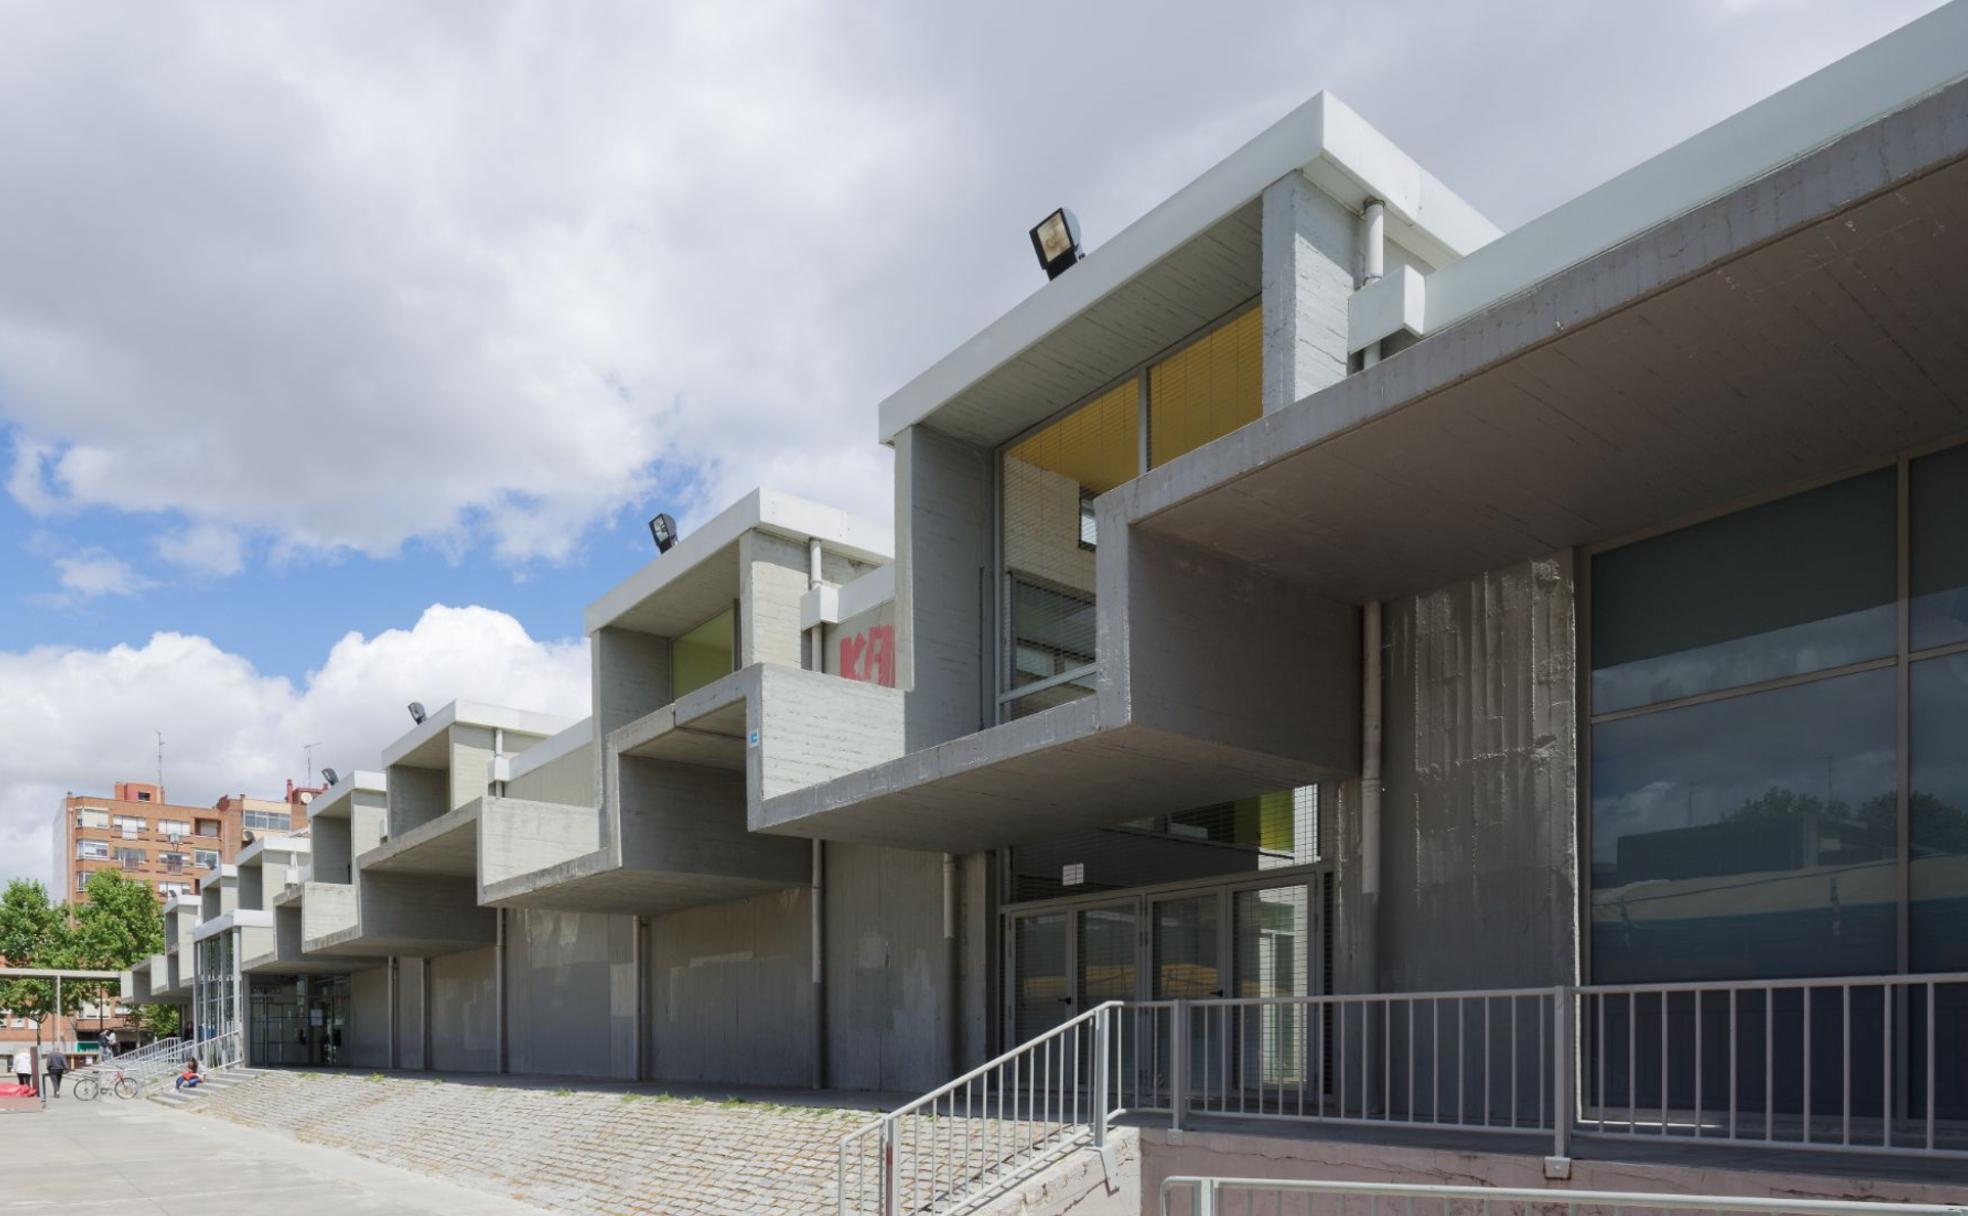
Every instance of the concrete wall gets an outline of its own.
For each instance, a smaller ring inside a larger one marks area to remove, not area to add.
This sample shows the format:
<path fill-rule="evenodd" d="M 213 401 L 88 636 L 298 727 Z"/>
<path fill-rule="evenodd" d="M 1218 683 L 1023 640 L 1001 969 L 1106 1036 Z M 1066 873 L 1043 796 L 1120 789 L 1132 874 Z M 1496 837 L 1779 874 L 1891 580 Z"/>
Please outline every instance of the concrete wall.
<path fill-rule="evenodd" d="M 760 731 L 760 746 L 746 750 L 750 788 L 761 800 L 858 771 L 901 755 L 904 736 L 905 695 L 879 685 L 782 668 L 765 667 L 759 671 L 760 691 L 747 705 L 748 721 Z"/>
<path fill-rule="evenodd" d="M 436 818 L 451 808 L 449 776 L 445 770 L 398 764 L 386 768 L 388 830 L 393 834 L 400 834 L 417 825 Z"/>
<path fill-rule="evenodd" d="M 487 798 L 482 805 L 479 823 L 479 879 L 486 886 L 597 851 L 601 846 L 600 813 L 593 805 L 527 801 L 514 798 Z M 589 768 L 585 752 L 567 758 L 576 761 L 585 781 Z"/>
<path fill-rule="evenodd" d="M 431 1067 L 445 1071 L 495 1072 L 498 1067 L 496 972 L 496 949 L 487 948 L 431 958 Z"/>
<path fill-rule="evenodd" d="M 591 633 L 593 720 L 596 741 L 605 741 L 611 732 L 670 703 L 670 641 L 667 637 L 608 627 Z M 594 775 L 592 779 L 596 806 L 605 804 L 611 792 L 604 766 L 606 748 L 598 745 L 592 752 Z"/>
<path fill-rule="evenodd" d="M 379 966 L 354 972 L 350 975 L 350 1008 L 347 1038 L 350 1066 L 362 1068 L 384 1068 L 389 1066 L 390 1010 L 387 967 Z"/>
<path fill-rule="evenodd" d="M 755 531 L 746 531 L 739 539 L 739 668 L 761 661 L 797 667 L 802 663 L 800 602 L 809 585 L 809 557 L 806 544 Z"/>
<path fill-rule="evenodd" d="M 1007 523 L 1003 536 L 1005 567 L 1045 583 L 1075 591 L 1089 598 L 1094 595 L 1096 552 L 1079 544 L 1081 525 L 1080 484 L 1066 476 L 1007 456 L 1003 468 L 1004 513 Z"/>
<path fill-rule="evenodd" d="M 1360 272 L 1360 218 L 1315 187 L 1302 173 L 1294 172 L 1265 190 L 1262 201 L 1263 408 L 1269 414 L 1343 378 L 1348 368 L 1348 301 Z"/>
<path fill-rule="evenodd" d="M 596 806 L 595 782 L 596 764 L 593 745 L 588 745 L 574 750 L 529 772 L 519 775 L 507 783 L 506 794 L 510 798 L 580 806 Z"/>
<path fill-rule="evenodd" d="M 636 1078 L 637 1005 L 634 918 L 630 916 L 517 909 L 507 914 L 508 1056 L 512 1072 L 631 1079 Z"/>
<path fill-rule="evenodd" d="M 989 452 L 919 426 L 905 429 L 895 437 L 898 685 L 907 691 L 906 749 L 912 751 L 974 732 L 984 724 L 988 687 L 989 573 L 992 562 L 993 461 Z"/>
<path fill-rule="evenodd" d="M 310 882 L 305 889 L 302 911 L 302 932 L 305 939 L 315 940 L 353 927 L 357 921 L 356 891 L 351 885 Z"/>
<path fill-rule="evenodd" d="M 624 755 L 619 762 L 621 856 L 624 867 L 653 869 L 676 873 L 698 872 L 795 884 L 808 882 L 810 874 L 805 841 L 756 835 L 748 830 L 745 778 L 743 773 Z"/>
<path fill-rule="evenodd" d="M 814 1001 L 810 962 L 811 888 L 794 888 L 727 903 L 687 909 L 650 919 L 650 975 L 651 1071 L 656 1079 L 803 1087 L 813 1078 Z"/>
<path fill-rule="evenodd" d="M 1229 745 L 1304 760 L 1336 774 L 1357 772 L 1360 752 L 1360 617 L 1358 607 L 1323 599 L 1302 587 L 1190 546 L 1131 527 L 1103 570 L 1103 598 L 1125 577 L 1125 614 L 1104 602 L 1103 621 L 1121 621 L 1101 638 L 1103 659 L 1120 662 L 1134 721 Z"/>
<path fill-rule="evenodd" d="M 1561 554 L 1515 565 L 1383 606 L 1385 689 L 1378 976 L 1363 975 L 1358 782 L 1343 782 L 1336 817 L 1339 885 L 1335 980 L 1341 991 L 1407 991 L 1551 984 L 1573 980 L 1577 961 L 1575 648 L 1572 559 Z"/>
<path fill-rule="evenodd" d="M 456 724 L 448 729 L 451 760 L 448 779 L 448 810 L 455 809 L 483 796 L 488 792 L 491 761 L 495 754 L 495 732 L 492 728 L 474 725 Z M 508 734 L 506 749 L 508 754 L 518 751 L 529 740 L 537 737 Z"/>
<path fill-rule="evenodd" d="M 364 937 L 412 941 L 436 939 L 454 942 L 492 944 L 496 932 L 493 910 L 477 905 L 477 878 L 363 870 L 356 890 L 360 901 L 359 919 Z"/>
<path fill-rule="evenodd" d="M 950 1055 L 952 1000 L 948 942 L 943 935 L 941 860 L 939 854 L 835 843 L 827 850 L 826 948 L 830 1086 L 847 1089 L 925 1091 L 955 1076 Z"/>
<path fill-rule="evenodd" d="M 424 968 L 420 959 L 402 958 L 397 961 L 396 1027 L 397 1034 L 396 1067 L 407 1069 L 422 1069 L 427 1067 L 424 1013 L 426 994 Z"/>

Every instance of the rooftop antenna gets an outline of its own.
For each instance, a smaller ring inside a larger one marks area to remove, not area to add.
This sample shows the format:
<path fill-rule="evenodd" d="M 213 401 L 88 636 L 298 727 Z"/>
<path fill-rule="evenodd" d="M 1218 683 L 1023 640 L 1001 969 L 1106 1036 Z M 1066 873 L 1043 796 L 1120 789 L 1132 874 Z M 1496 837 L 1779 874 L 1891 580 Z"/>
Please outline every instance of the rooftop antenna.
<path fill-rule="evenodd" d="M 153 728 L 157 741 L 157 783 L 159 792 L 158 797 L 161 802 L 163 798 L 164 776 L 164 749 L 165 745 L 164 736 L 161 728 Z"/>
<path fill-rule="evenodd" d="M 312 763 L 312 751 L 322 743 L 318 742 L 304 744 L 304 751 L 303 782 L 305 782 L 314 771 Z"/>

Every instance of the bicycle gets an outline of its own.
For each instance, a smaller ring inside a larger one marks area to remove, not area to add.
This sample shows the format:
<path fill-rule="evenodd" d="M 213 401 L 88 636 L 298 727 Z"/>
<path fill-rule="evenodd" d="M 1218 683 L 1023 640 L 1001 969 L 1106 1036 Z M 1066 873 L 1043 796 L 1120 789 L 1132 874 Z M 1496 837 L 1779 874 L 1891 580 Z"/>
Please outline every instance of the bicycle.
<path fill-rule="evenodd" d="M 107 1079 L 93 1070 L 75 1081 L 72 1088 L 74 1097 L 80 1101 L 90 1101 L 99 1097 Z M 131 1078 L 119 1067 L 113 1070 L 113 1080 L 108 1081 L 109 1087 L 121 1098 L 134 1099 L 140 1091 L 137 1081 Z"/>

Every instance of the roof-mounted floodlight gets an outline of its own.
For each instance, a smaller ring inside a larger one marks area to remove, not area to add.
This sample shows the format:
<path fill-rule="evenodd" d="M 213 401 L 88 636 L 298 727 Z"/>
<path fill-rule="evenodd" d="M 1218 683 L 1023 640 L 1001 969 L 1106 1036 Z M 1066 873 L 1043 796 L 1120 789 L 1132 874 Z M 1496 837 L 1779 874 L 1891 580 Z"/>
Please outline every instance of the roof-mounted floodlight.
<path fill-rule="evenodd" d="M 1056 279 L 1083 258 L 1080 228 L 1074 214 L 1068 209 L 1060 208 L 1048 216 L 1029 232 L 1038 259 L 1050 279 Z"/>
<path fill-rule="evenodd" d="M 326 785 L 331 787 L 338 783 L 338 775 L 335 769 L 331 767 L 320 770 L 323 781 Z"/>
<path fill-rule="evenodd" d="M 412 701 L 408 706 L 408 711 L 415 724 L 421 725 L 427 718 L 425 709 L 421 702 Z"/>
<path fill-rule="evenodd" d="M 679 537 L 674 519 L 668 513 L 659 513 L 650 520 L 648 526 L 654 542 L 660 553 L 666 553 L 673 547 Z"/>

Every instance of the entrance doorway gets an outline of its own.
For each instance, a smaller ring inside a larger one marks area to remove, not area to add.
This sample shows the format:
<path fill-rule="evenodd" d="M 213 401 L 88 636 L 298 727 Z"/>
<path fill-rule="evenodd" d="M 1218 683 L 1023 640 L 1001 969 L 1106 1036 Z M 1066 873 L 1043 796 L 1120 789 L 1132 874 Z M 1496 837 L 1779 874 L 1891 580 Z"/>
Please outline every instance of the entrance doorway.
<path fill-rule="evenodd" d="M 1322 995 L 1327 932 L 1323 893 L 1329 875 L 1322 871 L 1253 881 L 1146 890 L 1121 896 L 1111 892 L 1013 907 L 1006 912 L 1005 1027 L 1009 1044 L 1022 1043 L 1105 1001 Z M 1272 1041 L 1291 1040 L 1290 1027 L 1266 1025 L 1257 1038 Z"/>
<path fill-rule="evenodd" d="M 346 1063 L 344 1043 L 349 1001 L 346 975 L 253 978 L 249 1012 L 252 1061 L 259 1066 L 335 1067 Z"/>

